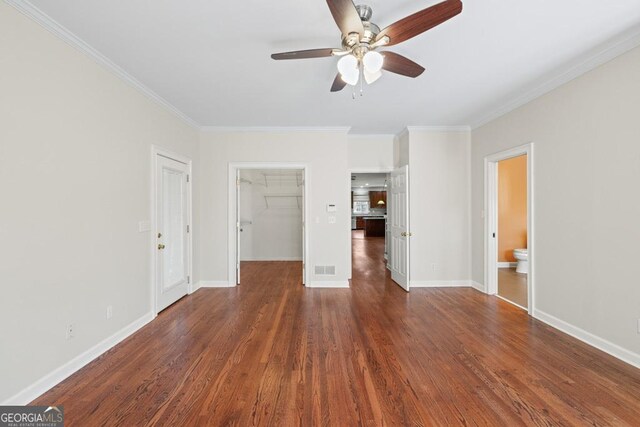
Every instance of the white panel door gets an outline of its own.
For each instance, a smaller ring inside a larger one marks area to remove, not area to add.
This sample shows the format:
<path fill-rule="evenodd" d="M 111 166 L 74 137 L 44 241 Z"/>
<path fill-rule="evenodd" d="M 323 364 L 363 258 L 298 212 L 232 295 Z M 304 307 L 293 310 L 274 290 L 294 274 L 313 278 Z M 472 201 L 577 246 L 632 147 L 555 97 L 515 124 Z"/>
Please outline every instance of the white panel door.
<path fill-rule="evenodd" d="M 409 239 L 410 235 L 409 228 L 409 196 L 408 165 L 392 171 L 391 176 L 390 203 L 388 203 L 388 220 L 390 223 L 390 267 L 392 279 L 404 289 L 408 292 L 410 287 L 409 276 Z"/>
<path fill-rule="evenodd" d="M 239 285 L 240 283 L 240 271 L 241 249 L 241 182 L 241 172 L 239 168 L 236 172 L 236 225 L 235 229 L 236 251 L 235 255 L 236 265 L 236 284 Z"/>
<path fill-rule="evenodd" d="M 302 219 L 302 284 L 305 285 L 306 283 L 306 231 L 305 233 L 306 225 L 306 212 L 305 208 L 306 194 L 305 187 L 306 189 L 306 170 L 301 170 L 302 177 L 301 181 L 302 189 L 301 207 Z"/>
<path fill-rule="evenodd" d="M 159 155 L 156 158 L 157 184 L 156 195 L 157 205 L 156 209 L 157 219 L 157 249 L 158 253 L 156 278 L 157 284 L 157 310 L 160 311 L 172 304 L 187 294 L 189 281 L 189 246 L 188 242 L 189 198 L 188 165 Z"/>

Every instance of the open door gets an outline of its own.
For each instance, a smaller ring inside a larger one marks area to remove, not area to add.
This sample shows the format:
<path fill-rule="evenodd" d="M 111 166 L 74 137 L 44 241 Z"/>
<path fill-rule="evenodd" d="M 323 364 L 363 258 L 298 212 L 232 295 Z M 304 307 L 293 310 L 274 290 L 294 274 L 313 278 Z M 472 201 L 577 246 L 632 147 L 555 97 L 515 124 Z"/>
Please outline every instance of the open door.
<path fill-rule="evenodd" d="M 409 239 L 411 235 L 409 231 L 409 196 L 408 165 L 392 171 L 390 181 L 391 187 L 390 191 L 391 197 L 388 205 L 390 226 L 391 242 L 390 249 L 391 247 L 390 267 L 392 280 L 408 292 L 410 288 L 409 273 L 409 252 L 410 248 Z"/>
<path fill-rule="evenodd" d="M 305 221 L 306 217 L 306 213 L 305 209 L 306 203 L 306 194 L 305 190 L 306 186 L 306 170 L 303 169 L 301 172 L 302 176 L 301 182 L 302 194 L 301 202 L 302 220 L 302 284 L 306 286 L 306 267 L 305 263 L 306 259 L 306 225 Z"/>
<path fill-rule="evenodd" d="M 236 225 L 235 229 L 236 245 L 236 284 L 239 285 L 240 283 L 240 266 L 241 234 L 241 222 L 240 218 L 241 212 L 241 202 L 240 204 L 241 196 L 241 186 L 240 169 L 236 169 Z"/>

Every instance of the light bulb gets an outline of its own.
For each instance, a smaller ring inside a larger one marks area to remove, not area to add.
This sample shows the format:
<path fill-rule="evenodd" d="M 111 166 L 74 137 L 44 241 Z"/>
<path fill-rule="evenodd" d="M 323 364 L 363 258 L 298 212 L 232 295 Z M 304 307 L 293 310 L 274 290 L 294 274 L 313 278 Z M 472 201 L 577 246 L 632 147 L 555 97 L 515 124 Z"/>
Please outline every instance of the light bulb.
<path fill-rule="evenodd" d="M 350 85 L 354 86 L 358 83 L 359 77 L 359 71 L 356 67 L 352 69 L 347 69 L 346 68 L 345 73 L 341 73 L 341 77 L 343 81 Z"/>
<path fill-rule="evenodd" d="M 373 84 L 376 81 L 382 76 L 382 72 L 380 71 L 375 72 L 377 73 L 372 73 L 370 72 L 366 69 L 365 68 L 363 73 L 365 80 L 369 85 Z"/>
<path fill-rule="evenodd" d="M 358 60 L 355 56 L 351 55 L 347 55 L 338 60 L 337 66 L 339 73 L 344 76 L 344 75 L 348 74 L 350 75 L 353 70 L 357 70 L 358 66 Z"/>
<path fill-rule="evenodd" d="M 377 73 L 381 70 L 383 65 L 384 59 L 383 55 L 375 51 L 369 51 L 364 55 L 363 60 L 364 69 L 373 74 Z"/>

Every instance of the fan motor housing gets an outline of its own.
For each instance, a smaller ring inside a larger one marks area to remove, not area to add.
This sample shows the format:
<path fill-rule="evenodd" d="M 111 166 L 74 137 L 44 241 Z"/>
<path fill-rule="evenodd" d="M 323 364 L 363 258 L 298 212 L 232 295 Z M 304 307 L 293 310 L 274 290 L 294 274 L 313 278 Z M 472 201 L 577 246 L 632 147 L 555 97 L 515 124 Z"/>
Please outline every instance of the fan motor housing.
<path fill-rule="evenodd" d="M 373 14 L 373 11 L 371 7 L 367 5 L 358 5 L 356 8 L 363 24 L 364 30 L 362 37 L 357 33 L 351 33 L 343 36 L 342 44 L 344 49 L 352 49 L 360 44 L 371 44 L 375 41 L 377 36 L 380 32 L 380 28 L 375 24 L 370 21 Z"/>

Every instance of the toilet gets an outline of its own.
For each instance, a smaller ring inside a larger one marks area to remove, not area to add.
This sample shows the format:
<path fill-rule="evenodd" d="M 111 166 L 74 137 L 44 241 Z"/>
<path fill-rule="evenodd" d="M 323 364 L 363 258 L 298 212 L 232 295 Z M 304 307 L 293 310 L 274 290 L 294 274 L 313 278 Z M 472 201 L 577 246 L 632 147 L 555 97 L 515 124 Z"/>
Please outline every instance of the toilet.
<path fill-rule="evenodd" d="M 517 261 L 516 273 L 528 274 L 528 249 L 514 249 L 513 253 L 515 258 L 518 262 Z"/>

